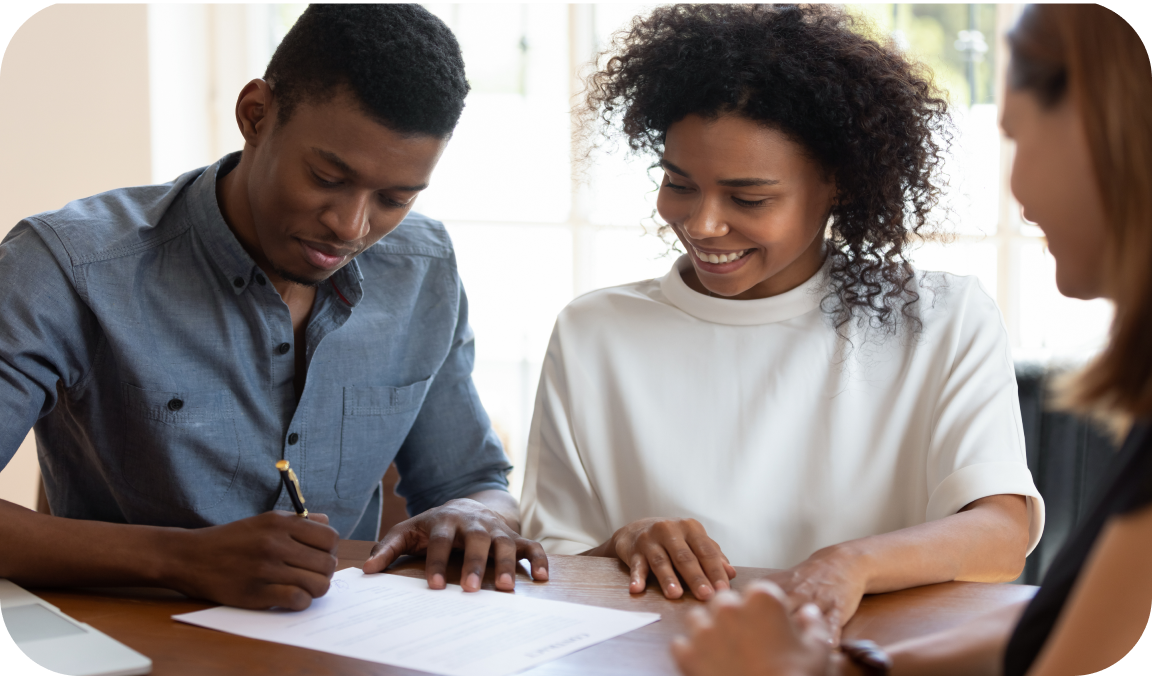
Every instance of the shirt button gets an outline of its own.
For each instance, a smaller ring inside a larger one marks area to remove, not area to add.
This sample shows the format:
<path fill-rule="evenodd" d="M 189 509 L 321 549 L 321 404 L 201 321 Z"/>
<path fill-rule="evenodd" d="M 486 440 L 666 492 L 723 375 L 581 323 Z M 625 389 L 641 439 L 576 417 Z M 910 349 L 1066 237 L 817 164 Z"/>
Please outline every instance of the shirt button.
<path fill-rule="evenodd" d="M 295 445 L 298 441 L 299 437 L 297 433 L 292 433 L 288 435 L 287 441 L 289 445 Z"/>
<path fill-rule="evenodd" d="M 291 350 L 291 345 L 286 342 L 277 345 L 276 351 L 281 355 L 287 354 Z"/>
<path fill-rule="evenodd" d="M 168 409 L 173 412 L 178 411 L 183 407 L 184 403 L 181 399 L 177 398 L 172 398 L 167 404 Z"/>
<path fill-rule="evenodd" d="M 236 277 L 233 281 L 234 286 L 238 288 L 242 288 L 245 284 L 243 279 L 240 277 Z"/>
<path fill-rule="evenodd" d="M 256 274 L 256 280 L 258 284 L 262 286 L 266 285 L 266 280 L 264 276 L 260 274 Z"/>

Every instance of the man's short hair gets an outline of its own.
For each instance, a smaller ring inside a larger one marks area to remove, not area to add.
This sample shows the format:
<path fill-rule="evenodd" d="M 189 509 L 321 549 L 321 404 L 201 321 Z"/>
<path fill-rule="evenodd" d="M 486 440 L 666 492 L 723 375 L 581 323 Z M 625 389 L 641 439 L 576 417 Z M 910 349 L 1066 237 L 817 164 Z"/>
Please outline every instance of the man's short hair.
<path fill-rule="evenodd" d="M 278 125 L 286 122 L 301 101 L 322 101 L 335 94 L 340 87 L 347 87 L 362 105 L 366 113 L 397 133 L 449 136 L 459 120 L 469 88 L 459 45 L 454 35 L 441 20 L 422 7 L 412 4 L 312 4 L 307 8 L 277 48 L 263 77 L 271 86 L 278 108 Z"/>

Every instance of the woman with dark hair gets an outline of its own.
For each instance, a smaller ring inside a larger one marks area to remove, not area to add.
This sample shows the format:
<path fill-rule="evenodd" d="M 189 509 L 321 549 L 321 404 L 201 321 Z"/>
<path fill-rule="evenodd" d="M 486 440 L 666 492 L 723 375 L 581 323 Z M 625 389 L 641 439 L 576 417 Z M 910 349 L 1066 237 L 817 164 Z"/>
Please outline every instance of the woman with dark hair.
<path fill-rule="evenodd" d="M 975 279 L 914 270 L 906 259 L 908 247 L 927 226 L 941 189 L 936 173 L 947 134 L 946 104 L 921 71 L 894 48 L 863 37 L 850 16 L 831 6 L 680 5 L 658 9 L 616 36 L 605 67 L 590 78 L 587 116 L 621 133 L 634 150 L 655 155 L 664 171 L 656 209 L 686 251 L 666 277 L 593 292 L 574 301 L 560 315 L 546 356 L 529 441 L 523 511 L 526 532 L 553 553 L 616 556 L 631 568 L 631 592 L 643 591 L 650 572 L 670 599 L 688 592 L 703 600 L 728 587 L 736 565 L 781 569 L 773 577 L 796 601 L 814 601 L 837 628 L 854 614 L 862 595 L 951 580 L 1003 581 L 1016 578 L 1043 527 L 1043 504 L 1027 469 L 1012 362 L 999 311 Z"/>
<path fill-rule="evenodd" d="M 1132 27 L 1110 10 L 1094 5 L 1030 5 L 1009 36 L 1011 59 L 1002 123 L 1005 133 L 1017 142 L 1011 185 L 1028 219 L 1040 224 L 1057 263 L 1056 280 L 1061 293 L 1074 298 L 1110 298 L 1116 311 L 1107 347 L 1088 367 L 1063 387 L 1060 398 L 1069 408 L 1107 417 L 1129 429 L 1105 489 L 1051 566 L 1032 602 L 950 631 L 880 648 L 850 644 L 834 654 L 829 645 L 830 628 L 818 609 L 808 604 L 793 614 L 794 602 L 771 583 L 759 584 L 742 599 L 727 593 L 690 619 L 691 636 L 677 640 L 672 651 L 686 674 L 930 674 L 1081 675 L 1103 670 L 1127 654 L 1146 628 L 1152 603 L 1152 303 L 1152 71 L 1147 50 Z"/>

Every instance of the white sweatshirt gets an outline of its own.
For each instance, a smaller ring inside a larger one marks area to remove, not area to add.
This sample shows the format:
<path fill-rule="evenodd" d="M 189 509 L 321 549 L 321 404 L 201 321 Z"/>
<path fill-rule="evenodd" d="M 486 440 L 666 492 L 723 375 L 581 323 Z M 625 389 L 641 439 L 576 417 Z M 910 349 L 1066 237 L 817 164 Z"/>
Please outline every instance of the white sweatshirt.
<path fill-rule="evenodd" d="M 740 301 L 701 295 L 686 285 L 680 272 L 691 263 L 683 256 L 665 277 L 592 292 L 573 301 L 559 314 L 544 362 L 530 434 L 522 508 L 525 537 L 538 539 L 550 553 L 576 554 L 607 540 L 618 528 L 644 517 L 692 517 L 701 522 L 734 565 L 780 568 L 793 566 L 826 545 L 904 528 L 953 514 L 974 500 L 999 493 L 1029 496 L 1030 552 L 1042 534 L 1045 508 L 1027 466 L 1012 359 L 999 310 L 974 277 L 918 272 L 920 332 L 886 336 L 854 327 L 849 343 L 840 338 L 820 304 L 828 290 L 827 266 L 799 288 L 770 298 Z"/>

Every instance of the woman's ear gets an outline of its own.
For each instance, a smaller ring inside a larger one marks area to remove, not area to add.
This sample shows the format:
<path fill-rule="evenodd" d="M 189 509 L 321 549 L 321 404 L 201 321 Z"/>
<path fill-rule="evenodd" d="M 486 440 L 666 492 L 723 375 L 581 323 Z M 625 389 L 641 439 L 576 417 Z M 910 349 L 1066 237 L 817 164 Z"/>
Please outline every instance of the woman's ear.
<path fill-rule="evenodd" d="M 269 84 L 264 80 L 257 78 L 246 84 L 239 94 L 235 111 L 237 123 L 246 145 L 258 146 L 262 138 L 271 131 L 275 117 L 273 110 L 273 93 Z"/>

